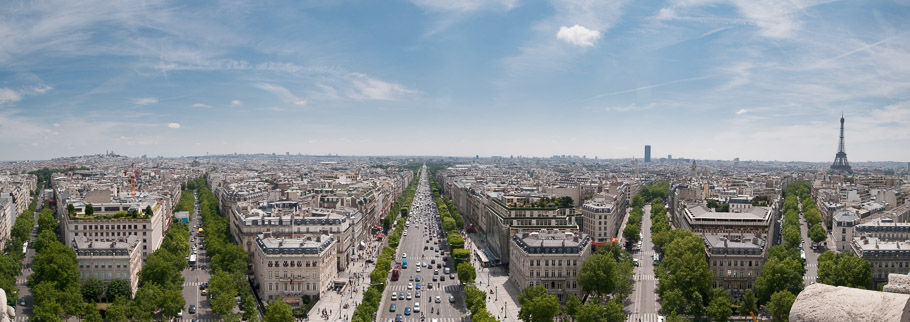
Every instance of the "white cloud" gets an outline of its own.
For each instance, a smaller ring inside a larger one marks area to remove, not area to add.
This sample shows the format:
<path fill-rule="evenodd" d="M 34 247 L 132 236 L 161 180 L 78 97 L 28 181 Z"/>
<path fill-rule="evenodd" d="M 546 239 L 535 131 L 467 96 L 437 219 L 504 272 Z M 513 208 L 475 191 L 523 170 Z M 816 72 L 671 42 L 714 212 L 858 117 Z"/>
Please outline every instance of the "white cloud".
<path fill-rule="evenodd" d="M 42 95 L 47 93 L 54 89 L 52 86 L 42 84 L 33 88 L 32 89 L 33 93 L 38 95 Z"/>
<path fill-rule="evenodd" d="M 59 127 L 62 126 L 58 123 L 53 123 L 53 126 L 55 127 Z"/>
<path fill-rule="evenodd" d="M 746 109 L 740 109 L 740 110 L 735 113 L 735 114 L 740 115 L 747 113 L 749 111 Z"/>
<path fill-rule="evenodd" d="M 181 128 L 181 125 L 178 123 L 169 123 L 167 126 L 170 128 L 177 129 Z"/>
<path fill-rule="evenodd" d="M 416 90 L 409 89 L 397 83 L 386 82 L 369 76 L 364 74 L 356 73 L 352 73 L 350 83 L 351 87 L 347 92 L 349 98 L 360 100 L 396 100 L 407 94 L 416 94 Z"/>
<path fill-rule="evenodd" d="M 470 12 L 482 9 L 504 9 L 507 11 L 515 7 L 517 3 L 517 0 L 459 0 L 455 1 L 449 0 L 412 0 L 411 2 L 418 6 L 429 10 L 438 11 Z"/>
<path fill-rule="evenodd" d="M 15 91 L 11 89 L 7 88 L 0 88 L 0 104 L 4 104 L 14 102 L 20 101 L 21 99 L 21 95 L 20 95 Z"/>
<path fill-rule="evenodd" d="M 596 30 L 591 30 L 579 25 L 575 25 L 571 27 L 562 26 L 556 35 L 558 39 L 575 46 L 584 47 L 589 47 L 594 46 L 594 43 L 601 37 L 601 33 Z"/>
<path fill-rule="evenodd" d="M 606 111 L 619 112 L 637 111 L 648 110 L 653 108 L 657 105 L 655 103 L 651 103 L 646 105 L 640 106 L 636 104 L 632 104 L 623 106 L 613 106 L 604 108 Z"/>
<path fill-rule="evenodd" d="M 192 105 L 193 107 L 204 108 L 212 108 L 212 106 L 206 104 L 198 103 L 197 103 Z"/>
<path fill-rule="evenodd" d="M 232 106 L 239 106 L 243 103 L 241 101 L 237 100 L 232 100 L 231 103 Z"/>
<path fill-rule="evenodd" d="M 137 105 L 148 105 L 157 103 L 160 101 L 156 98 L 152 97 L 149 97 L 145 98 L 139 98 L 133 99 L 133 103 Z"/>
<path fill-rule="evenodd" d="M 308 104 L 307 100 L 298 97 L 293 94 L 286 88 L 278 85 L 264 83 L 260 83 L 256 85 L 256 87 L 263 90 L 278 96 L 286 102 L 299 106 L 304 106 Z"/>

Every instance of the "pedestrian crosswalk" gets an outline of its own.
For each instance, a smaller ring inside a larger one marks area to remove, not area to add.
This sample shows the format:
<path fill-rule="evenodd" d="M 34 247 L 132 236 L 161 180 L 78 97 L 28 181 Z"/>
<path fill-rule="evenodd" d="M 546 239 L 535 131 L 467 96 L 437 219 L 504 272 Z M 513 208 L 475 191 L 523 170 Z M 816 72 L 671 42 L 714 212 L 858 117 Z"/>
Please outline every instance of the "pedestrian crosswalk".
<path fill-rule="evenodd" d="M 20 275 L 21 276 L 17 278 L 17 284 L 23 285 L 27 283 L 27 278 Z"/>
<path fill-rule="evenodd" d="M 655 275 L 651 274 L 637 274 L 633 277 L 635 277 L 635 280 L 639 281 L 644 280 L 656 280 L 656 279 Z"/>
<path fill-rule="evenodd" d="M 183 283 L 183 287 L 196 286 L 198 286 L 205 282 L 193 281 L 195 282 L 185 282 Z"/>
<path fill-rule="evenodd" d="M 391 285 L 386 289 L 393 291 L 400 292 L 404 291 L 405 292 L 409 291 L 412 292 L 417 291 L 416 286 L 416 282 L 413 282 L 416 288 L 408 289 L 406 284 L 404 285 Z M 455 285 L 445 285 L 441 288 L 446 292 L 453 292 L 459 290 L 461 286 Z M 427 288 L 425 283 L 421 283 L 422 287 L 421 287 L 420 291 L 425 292 L 437 291 L 440 289 L 435 286 L 431 289 Z"/>
<path fill-rule="evenodd" d="M 819 265 L 816 263 L 814 264 L 808 264 L 805 266 L 810 267 L 816 267 Z"/>
<path fill-rule="evenodd" d="M 434 321 L 441 322 L 461 322 L 470 321 L 470 318 L 466 316 L 464 317 L 436 317 L 436 315 L 430 316 L 430 314 L 426 314 L 428 315 L 423 319 L 418 315 L 404 316 L 403 318 L 403 322 L 430 322 Z M 394 321 L 394 319 L 390 319 L 390 321 Z M 381 322 L 387 322 L 386 320 Z"/>
<path fill-rule="evenodd" d="M 658 314 L 654 313 L 645 313 L 643 314 L 631 314 L 627 320 L 631 322 L 659 322 L 666 321 L 664 317 Z"/>

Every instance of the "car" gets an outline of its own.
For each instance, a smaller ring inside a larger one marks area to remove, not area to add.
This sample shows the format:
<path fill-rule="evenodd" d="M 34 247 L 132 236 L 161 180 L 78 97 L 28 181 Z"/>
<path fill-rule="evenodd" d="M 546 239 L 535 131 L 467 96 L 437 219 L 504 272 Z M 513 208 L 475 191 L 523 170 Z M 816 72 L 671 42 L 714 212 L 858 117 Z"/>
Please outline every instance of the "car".
<path fill-rule="evenodd" d="M 390 305 L 389 312 L 396 312 L 396 310 L 397 308 L 395 303 L 393 303 Z"/>
<path fill-rule="evenodd" d="M 454 273 L 453 273 L 449 275 L 450 279 L 454 280 L 456 277 Z"/>
<path fill-rule="evenodd" d="M 436 259 L 434 258 L 435 259 L 431 259 L 431 264 L 436 264 Z"/>
<path fill-rule="evenodd" d="M 417 282 L 419 283 L 416 283 L 416 288 L 417 290 L 421 289 L 421 283 Z"/>
<path fill-rule="evenodd" d="M 428 285 L 428 289 L 432 289 L 433 287 L 433 283 L 429 283 Z"/>
<path fill-rule="evenodd" d="M 201 292 L 202 297 L 203 296 L 206 296 L 208 293 L 207 289 L 203 289 Z"/>
<path fill-rule="evenodd" d="M 403 235 L 406 236 L 408 236 L 408 231 L 404 231 Z"/>
<path fill-rule="evenodd" d="M 403 320 L 403 318 L 401 314 L 397 314 L 395 320 L 397 322 L 402 322 Z"/>
<path fill-rule="evenodd" d="M 432 281 L 436 282 L 437 280 L 438 282 L 438 278 L 435 274 L 432 279 Z"/>
<path fill-rule="evenodd" d="M 398 296 L 398 300 L 405 300 L 405 295 L 402 291 L 402 293 L 399 293 Z"/>
<path fill-rule="evenodd" d="M 416 272 L 421 272 L 421 268 L 419 265 L 416 269 Z"/>
<path fill-rule="evenodd" d="M 410 276 L 409 277 L 409 281 L 414 281 L 414 276 L 412 275 Z"/>
<path fill-rule="evenodd" d="M 440 296 L 436 296 L 435 299 L 435 303 L 441 303 L 441 299 Z"/>
<path fill-rule="evenodd" d="M 191 314 L 195 314 L 196 312 L 196 306 L 194 305 L 190 305 L 189 308 L 188 312 Z"/>
<path fill-rule="evenodd" d="M 408 283 L 407 288 L 408 289 L 413 289 L 413 285 L 414 287 L 413 283 Z M 419 284 L 420 283 L 416 284 L 419 285 Z"/>
<path fill-rule="evenodd" d="M 26 302 L 24 298 L 20 298 L 19 301 L 19 306 L 25 306 L 26 304 Z"/>
<path fill-rule="evenodd" d="M 445 274 L 449 274 L 450 272 L 450 268 L 448 267 L 446 267 L 444 268 Z"/>
<path fill-rule="evenodd" d="M 442 267 L 441 263 L 437 263 L 436 266 L 437 269 L 443 268 Z"/>
<path fill-rule="evenodd" d="M 435 250 L 435 247 L 434 246 L 430 246 L 431 251 L 432 250 Z"/>
<path fill-rule="evenodd" d="M 372 264 L 372 263 L 376 262 L 371 258 L 369 258 L 364 262 Z"/>
<path fill-rule="evenodd" d="M 403 253 L 402 256 L 402 258 L 407 258 L 407 253 Z"/>
<path fill-rule="evenodd" d="M 412 307 L 406 307 L 404 313 L 404 315 L 409 316 L 410 316 L 412 311 L 411 308 Z"/>
<path fill-rule="evenodd" d="M 406 295 L 406 300 L 410 300 L 412 299 L 412 295 L 409 291 Z"/>
<path fill-rule="evenodd" d="M 421 280 L 420 274 L 419 276 L 418 274 L 415 278 L 416 283 L 417 282 L 420 282 Z"/>
<path fill-rule="evenodd" d="M 183 313 L 182 309 L 179 313 L 178 311 L 177 317 L 183 317 Z"/>
<path fill-rule="evenodd" d="M 416 312 L 420 312 L 420 304 L 419 302 L 415 302 L 413 311 Z"/>
<path fill-rule="evenodd" d="M 397 299 L 398 295 L 398 293 L 396 292 L 392 292 L 391 300 L 393 300 L 393 301 Z"/>
<path fill-rule="evenodd" d="M 423 249 L 426 250 L 429 248 L 426 246 L 425 245 Z"/>
<path fill-rule="evenodd" d="M 415 298 L 419 298 L 421 297 L 421 293 L 420 291 L 416 291 L 415 296 Z"/>
<path fill-rule="evenodd" d="M 440 281 L 444 281 L 446 280 L 446 276 L 444 275 L 443 275 L 439 277 Z"/>
<path fill-rule="evenodd" d="M 450 303 L 454 303 L 455 301 L 455 297 L 450 295 L 449 300 Z"/>

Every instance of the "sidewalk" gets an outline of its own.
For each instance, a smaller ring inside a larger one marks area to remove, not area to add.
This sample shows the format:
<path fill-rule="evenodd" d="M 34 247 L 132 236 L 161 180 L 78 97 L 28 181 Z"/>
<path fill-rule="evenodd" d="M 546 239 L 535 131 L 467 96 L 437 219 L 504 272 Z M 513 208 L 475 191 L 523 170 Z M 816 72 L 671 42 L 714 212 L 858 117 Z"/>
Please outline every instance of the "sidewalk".
<path fill-rule="evenodd" d="M 356 256 L 362 256 L 361 260 L 356 258 L 352 261 L 347 270 L 339 273 L 336 279 L 348 279 L 349 283 L 340 293 L 330 289 L 322 292 L 319 300 L 307 314 L 310 320 L 341 321 L 350 321 L 351 317 L 355 310 L 357 305 L 361 303 L 364 293 L 369 286 L 370 281 L 369 276 L 376 264 L 371 264 L 364 262 L 368 258 L 376 258 L 384 245 L 383 242 L 375 241 L 371 241 L 369 245 L 364 249 L 356 252 Z M 325 318 L 321 313 L 322 309 L 328 314 Z M 347 304 L 347 309 L 343 306 Z"/>
<path fill-rule="evenodd" d="M 500 321 L 510 321 L 519 322 L 518 315 L 520 308 L 518 304 L 518 297 L 522 290 L 509 281 L 508 270 L 503 267 L 480 267 L 480 263 L 473 256 L 475 245 L 481 247 L 485 247 L 486 243 L 482 242 L 477 234 L 466 234 L 466 249 L 471 252 L 471 262 L 474 267 L 477 268 L 476 287 L 481 290 L 487 293 L 487 310 Z"/>

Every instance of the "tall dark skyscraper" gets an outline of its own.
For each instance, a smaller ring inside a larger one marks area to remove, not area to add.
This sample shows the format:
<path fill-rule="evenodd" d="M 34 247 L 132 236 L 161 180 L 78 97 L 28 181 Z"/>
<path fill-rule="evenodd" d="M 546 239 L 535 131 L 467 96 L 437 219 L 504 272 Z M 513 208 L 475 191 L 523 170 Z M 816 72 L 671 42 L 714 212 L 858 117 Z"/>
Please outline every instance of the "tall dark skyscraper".
<path fill-rule="evenodd" d="M 649 145 L 645 145 L 645 153 L 644 162 L 650 162 L 651 160 L 651 146 Z"/>
<path fill-rule="evenodd" d="M 843 116 L 840 120 L 840 134 L 838 151 L 835 158 L 834 162 L 830 168 L 831 172 L 835 172 L 846 173 L 852 174 L 852 170 L 847 160 L 844 144 L 844 124 L 845 120 Z"/>

